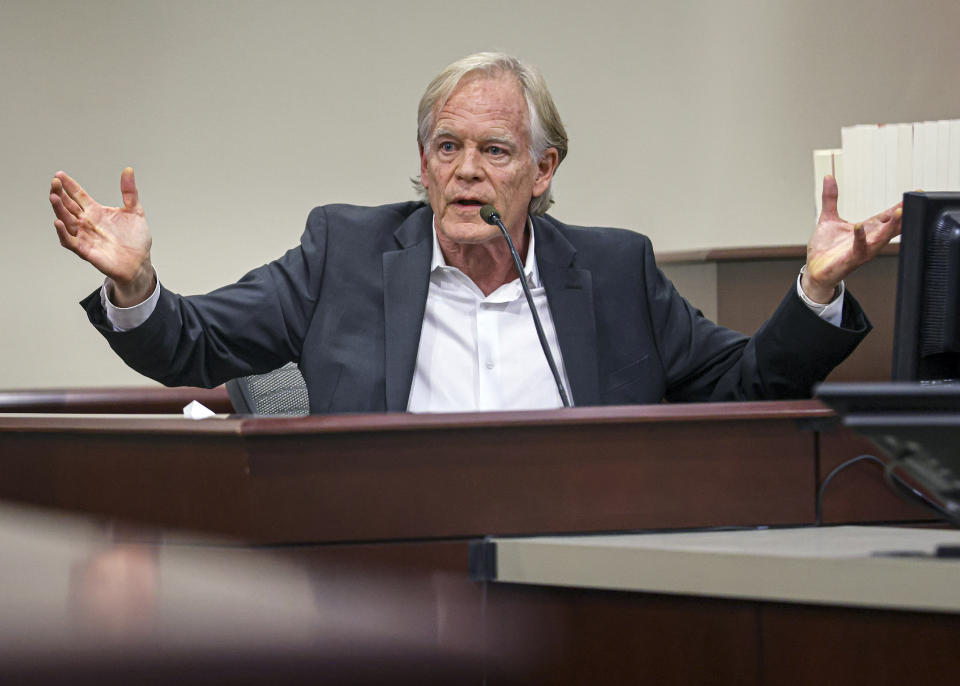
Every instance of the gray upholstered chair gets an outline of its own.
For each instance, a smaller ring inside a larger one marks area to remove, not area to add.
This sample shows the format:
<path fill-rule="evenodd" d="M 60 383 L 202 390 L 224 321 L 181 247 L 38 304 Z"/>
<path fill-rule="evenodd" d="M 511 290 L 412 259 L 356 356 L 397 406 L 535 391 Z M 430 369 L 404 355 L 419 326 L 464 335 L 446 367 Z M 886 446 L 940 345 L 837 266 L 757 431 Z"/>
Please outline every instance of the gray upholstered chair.
<path fill-rule="evenodd" d="M 304 416 L 309 414 L 309 397 L 303 377 L 296 363 L 290 362 L 282 367 L 264 374 L 241 377 L 228 381 L 226 385 L 227 391 L 236 413 L 247 414 L 293 416 Z"/>

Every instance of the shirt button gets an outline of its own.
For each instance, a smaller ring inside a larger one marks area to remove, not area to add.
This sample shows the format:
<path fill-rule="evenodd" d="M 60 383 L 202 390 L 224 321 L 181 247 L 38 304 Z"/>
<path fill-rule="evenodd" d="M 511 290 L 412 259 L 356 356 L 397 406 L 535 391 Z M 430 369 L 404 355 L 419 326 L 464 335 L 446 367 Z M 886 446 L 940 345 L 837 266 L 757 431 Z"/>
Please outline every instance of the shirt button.
<path fill-rule="evenodd" d="M 496 366 L 495 365 L 494 361 L 490 360 L 487 360 L 485 364 L 486 368 L 488 369 L 492 369 Z"/>

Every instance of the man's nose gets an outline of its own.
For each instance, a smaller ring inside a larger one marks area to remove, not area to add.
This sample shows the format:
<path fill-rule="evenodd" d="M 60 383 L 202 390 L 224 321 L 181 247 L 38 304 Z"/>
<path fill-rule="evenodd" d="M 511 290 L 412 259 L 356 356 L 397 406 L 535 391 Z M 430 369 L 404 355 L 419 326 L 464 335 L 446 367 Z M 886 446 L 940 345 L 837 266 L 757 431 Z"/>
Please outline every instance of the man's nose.
<path fill-rule="evenodd" d="M 467 147 L 462 151 L 459 163 L 456 170 L 459 178 L 466 179 L 474 179 L 482 176 L 482 158 L 479 150 L 475 148 Z"/>

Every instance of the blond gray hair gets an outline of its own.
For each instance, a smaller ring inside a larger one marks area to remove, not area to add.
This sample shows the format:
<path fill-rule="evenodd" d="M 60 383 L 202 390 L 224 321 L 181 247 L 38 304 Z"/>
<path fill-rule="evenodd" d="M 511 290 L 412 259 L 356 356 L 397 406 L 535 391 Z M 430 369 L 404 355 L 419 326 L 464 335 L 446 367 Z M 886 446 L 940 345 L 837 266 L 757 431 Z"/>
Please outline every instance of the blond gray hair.
<path fill-rule="evenodd" d="M 508 74 L 514 76 L 521 87 L 528 106 L 528 126 L 531 140 L 529 153 L 536 165 L 546 150 L 552 147 L 558 151 L 558 164 L 564 160 L 568 150 L 568 138 L 559 114 L 542 75 L 534 66 L 526 64 L 507 54 L 495 52 L 482 52 L 465 57 L 450 64 L 432 80 L 421 98 L 418 109 L 417 141 L 426 154 L 429 150 L 429 144 L 435 121 L 435 114 L 444 105 L 460 82 L 465 76 L 479 72 L 492 77 Z M 530 200 L 529 213 L 535 215 L 544 214 L 553 203 L 552 188 L 548 187 L 545 193 Z M 429 198 L 418 176 L 411 179 L 415 189 L 425 201 Z"/>

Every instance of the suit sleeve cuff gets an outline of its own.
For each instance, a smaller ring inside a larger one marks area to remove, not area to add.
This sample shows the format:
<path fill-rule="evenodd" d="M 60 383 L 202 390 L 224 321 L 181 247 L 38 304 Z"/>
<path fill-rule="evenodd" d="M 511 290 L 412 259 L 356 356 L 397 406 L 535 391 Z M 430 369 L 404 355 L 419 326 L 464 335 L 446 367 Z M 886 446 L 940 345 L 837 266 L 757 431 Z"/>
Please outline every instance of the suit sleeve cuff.
<path fill-rule="evenodd" d="M 157 277 L 155 289 L 145 301 L 129 308 L 122 308 L 115 305 L 110 301 L 109 296 L 113 283 L 108 276 L 100 290 L 100 298 L 101 304 L 106 314 L 107 321 L 115 332 L 124 332 L 138 327 L 148 319 L 155 309 L 158 301 L 160 292 L 159 280 Z"/>
<path fill-rule="evenodd" d="M 803 272 L 802 269 L 797 279 L 796 286 L 797 294 L 808 308 L 815 313 L 822 319 L 835 326 L 841 326 L 842 320 L 845 289 L 844 281 L 840 283 L 835 293 L 834 299 L 830 303 L 826 304 L 818 303 L 810 299 L 803 290 L 801 286 L 801 281 Z"/>

